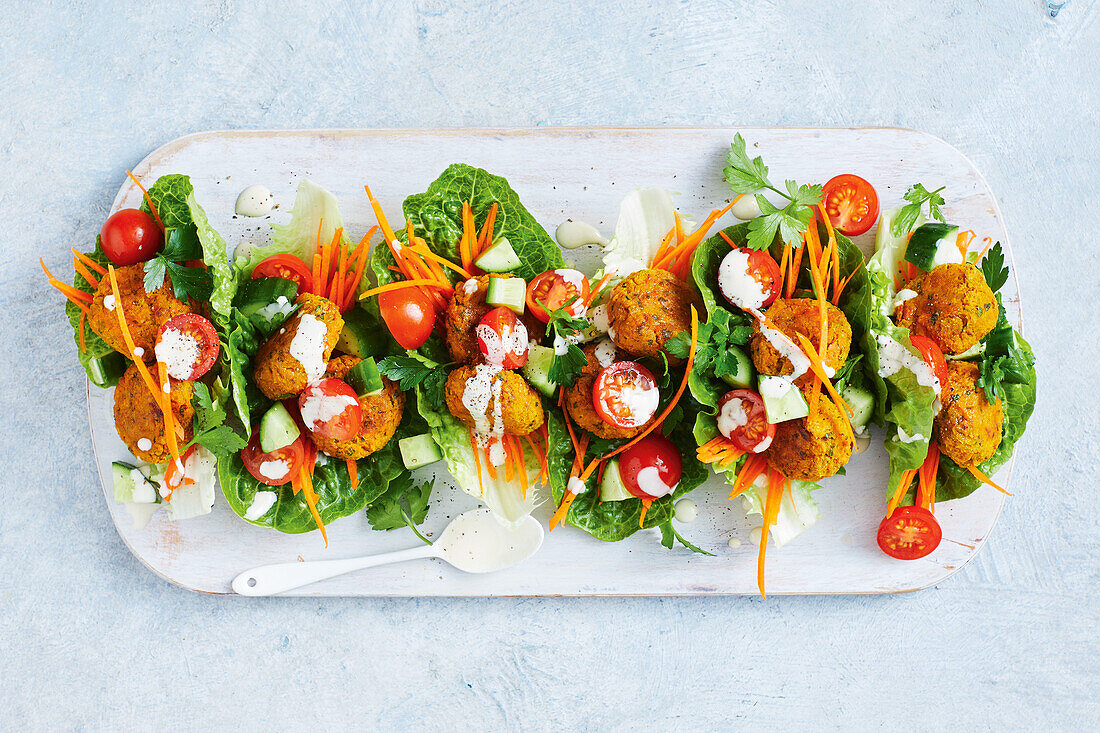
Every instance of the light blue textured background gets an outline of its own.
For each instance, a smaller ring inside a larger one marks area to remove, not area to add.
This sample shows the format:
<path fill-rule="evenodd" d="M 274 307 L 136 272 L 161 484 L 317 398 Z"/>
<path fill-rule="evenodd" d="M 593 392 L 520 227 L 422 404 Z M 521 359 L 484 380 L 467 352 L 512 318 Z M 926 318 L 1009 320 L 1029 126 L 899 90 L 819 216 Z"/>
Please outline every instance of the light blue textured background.
<path fill-rule="evenodd" d="M 1075 0 L 1052 22 L 1038 0 L 820 3 L 791 0 L 650 2 L 644 11 L 626 0 L 566 4 L 505 2 L 296 2 L 265 9 L 260 2 L 192 2 L 187 13 L 155 1 L 107 10 L 86 2 L 0 2 L 0 339 L 0 449 L 5 509 L 0 516 L 0 727 L 43 729 L 356 728 L 673 729 L 725 729 L 749 726 L 944 729 L 1087 727 L 1100 719 L 1100 511 L 1096 483 L 1100 248 L 1096 227 L 1100 152 L 1100 14 L 1092 0 Z M 964 151 L 982 169 L 999 198 L 1015 248 L 1029 336 L 1039 357 L 1040 403 L 1021 448 L 1010 499 L 992 539 L 974 562 L 936 589 L 901 596 L 751 599 L 246 600 L 193 595 L 153 577 L 123 546 L 109 519 L 91 464 L 84 386 L 58 295 L 44 286 L 36 261 L 64 262 L 68 246 L 91 242 L 129 166 L 179 134 L 214 128 L 505 126 L 537 124 L 896 125 L 937 134 Z"/>

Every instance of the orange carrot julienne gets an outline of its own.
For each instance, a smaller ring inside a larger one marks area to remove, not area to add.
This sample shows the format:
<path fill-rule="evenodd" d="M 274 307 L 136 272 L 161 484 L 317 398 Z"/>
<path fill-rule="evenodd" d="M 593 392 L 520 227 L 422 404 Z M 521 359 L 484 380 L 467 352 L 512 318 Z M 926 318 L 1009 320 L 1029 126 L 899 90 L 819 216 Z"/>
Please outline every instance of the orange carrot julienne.
<path fill-rule="evenodd" d="M 176 433 L 175 416 L 172 410 L 170 387 L 171 387 L 166 366 L 164 362 L 157 363 L 160 390 L 162 399 L 161 408 L 165 438 L 173 461 L 179 469 L 183 470 Z M 170 389 L 165 392 L 165 385 Z"/>
<path fill-rule="evenodd" d="M 62 282 L 55 277 L 48 269 L 45 265 L 43 260 L 40 257 L 40 265 L 47 277 L 49 283 L 77 305 L 90 303 L 93 299 L 92 295 L 75 287 Z"/>
<path fill-rule="evenodd" d="M 108 274 L 116 304 L 115 312 L 124 341 L 144 383 L 149 390 L 155 404 L 159 406 L 163 405 L 163 393 L 157 385 L 144 361 L 136 355 L 136 348 L 125 317 L 123 305 L 119 292 L 113 266 L 109 266 Z"/>
<path fill-rule="evenodd" d="M 678 246 L 682 243 L 684 238 L 682 221 L 678 211 L 674 209 L 674 221 L 675 245 L 672 247 Z"/>
<path fill-rule="evenodd" d="M 478 242 L 479 250 L 482 251 L 492 245 L 493 239 L 493 231 L 495 227 L 495 220 L 498 203 L 494 201 L 491 206 L 478 238 Z"/>
<path fill-rule="evenodd" d="M 399 281 L 376 287 L 366 291 L 358 298 L 362 300 L 383 292 L 387 292 L 408 287 L 416 287 L 445 288 L 442 284 L 433 279 L 421 278 L 423 279 L 405 280 Z"/>
<path fill-rule="evenodd" d="M 477 444 L 477 439 L 472 428 L 469 431 L 471 443 L 471 448 L 474 456 L 475 468 L 477 474 L 479 489 L 479 496 L 484 498 L 484 489 L 481 471 L 481 464 L 479 452 L 479 447 Z"/>
<path fill-rule="evenodd" d="M 312 477 L 304 464 L 300 469 L 302 485 L 302 491 L 303 497 L 314 519 L 317 526 L 321 532 L 326 547 L 328 546 L 327 531 L 317 509 L 317 497 L 313 488 Z"/>
<path fill-rule="evenodd" d="M 789 299 L 792 295 L 797 284 L 803 254 L 805 249 L 805 245 L 796 247 L 795 246 L 792 257 L 792 264 L 788 274 L 788 280 L 786 284 L 786 288 L 785 297 Z"/>
<path fill-rule="evenodd" d="M 611 278 L 611 272 L 603 276 L 590 291 L 589 295 L 584 302 L 586 308 L 590 306 L 600 294 Z"/>
<path fill-rule="evenodd" d="M 988 484 L 1002 493 L 1008 496 L 1012 496 L 1012 494 L 994 482 L 979 469 L 976 465 L 966 466 L 966 470 L 983 483 Z"/>
<path fill-rule="evenodd" d="M 350 484 L 354 491 L 358 486 L 357 461 L 350 458 L 346 460 L 346 465 L 349 475 Z"/>
<path fill-rule="evenodd" d="M 74 270 L 82 276 L 91 287 L 98 288 L 99 283 L 99 279 L 94 276 L 83 264 L 79 259 L 74 258 L 73 264 L 74 266 Z"/>
<path fill-rule="evenodd" d="M 667 251 L 667 249 L 676 231 L 674 227 L 667 233 L 650 261 L 650 266 L 652 269 L 654 263 L 660 260 Z"/>
<path fill-rule="evenodd" d="M 491 460 L 491 446 L 488 440 L 486 442 L 486 446 L 484 447 L 486 463 L 485 462 L 486 469 L 490 479 L 495 480 L 497 479 L 496 467 Z"/>
<path fill-rule="evenodd" d="M 321 234 L 323 226 L 323 218 L 319 220 L 314 249 L 314 253 L 311 260 L 312 294 L 320 294 L 320 262 L 316 252 L 320 247 Z"/>
<path fill-rule="evenodd" d="M 770 529 L 775 522 L 781 505 L 784 486 L 787 478 L 777 471 L 771 469 L 768 474 L 767 492 L 765 501 L 758 556 L 758 587 L 762 597 L 766 598 L 764 577 L 766 550 L 768 542 L 768 536 Z"/>
<path fill-rule="evenodd" d="M 550 531 L 554 530 L 556 526 L 563 522 L 573 501 L 578 496 L 567 490 L 564 495 L 561 503 L 550 520 L 549 525 Z"/>
<path fill-rule="evenodd" d="M 644 526 L 644 521 L 648 511 L 654 500 L 642 499 L 642 506 L 639 519 L 639 529 L 642 529 Z"/>
<path fill-rule="evenodd" d="M 342 298 L 345 274 L 347 267 L 347 262 L 348 252 L 342 241 L 338 245 L 338 253 L 336 274 L 334 278 L 333 284 L 329 291 L 329 299 L 336 303 L 338 308 Z"/>
<path fill-rule="evenodd" d="M 902 472 L 899 478 L 899 483 L 897 488 L 888 502 L 886 513 L 887 517 L 891 516 L 893 512 L 907 493 L 916 472 L 915 470 L 908 470 Z"/>
<path fill-rule="evenodd" d="M 148 192 L 131 171 L 127 170 L 126 173 L 142 192 L 144 199 L 148 206 L 152 216 L 163 233 L 165 230 L 164 225 Z"/>
<path fill-rule="evenodd" d="M 465 279 L 469 279 L 472 277 L 470 273 L 462 267 L 445 258 L 439 256 L 432 252 L 427 247 L 418 244 L 410 249 L 417 254 L 441 265 L 457 273 Z"/>
<path fill-rule="evenodd" d="M 980 261 L 993 244 L 992 238 L 987 236 L 982 239 L 984 246 L 977 256 L 976 261 Z"/>
<path fill-rule="evenodd" d="M 824 365 L 815 349 L 806 337 L 801 334 L 796 334 L 805 352 L 811 363 L 810 368 L 826 388 L 837 407 L 842 413 L 852 417 L 852 411 L 836 391 L 824 371 L 823 367 Z"/>
<path fill-rule="evenodd" d="M 364 188 L 367 194 L 379 226 L 380 226 L 386 243 L 392 247 L 392 243 L 395 239 L 395 235 L 381 207 L 380 203 L 376 200 L 368 186 L 365 185 Z"/>
<path fill-rule="evenodd" d="M 101 265 L 91 258 L 73 248 L 70 248 L 74 255 L 78 259 L 101 276 L 106 275 L 106 269 Z"/>
<path fill-rule="evenodd" d="M 535 441 L 531 437 L 531 433 L 522 438 L 527 441 L 535 455 L 539 463 L 539 469 L 538 480 L 541 481 L 546 470 L 546 457 L 541 449 L 541 446 L 536 445 Z"/>
<path fill-rule="evenodd" d="M 958 232 L 956 240 L 956 245 L 962 257 L 965 261 L 970 245 L 976 237 L 975 231 L 970 230 Z"/>

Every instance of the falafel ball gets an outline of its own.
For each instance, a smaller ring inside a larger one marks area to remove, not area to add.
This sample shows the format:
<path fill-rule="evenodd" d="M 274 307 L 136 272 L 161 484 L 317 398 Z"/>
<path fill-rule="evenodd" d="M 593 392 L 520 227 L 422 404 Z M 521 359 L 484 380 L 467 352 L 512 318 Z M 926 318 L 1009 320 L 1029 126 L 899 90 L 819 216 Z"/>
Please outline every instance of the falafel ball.
<path fill-rule="evenodd" d="M 144 351 L 139 354 L 143 361 L 150 362 L 154 360 L 154 348 L 161 326 L 172 317 L 193 312 L 190 306 L 175 298 L 168 274 L 160 287 L 148 294 L 144 287 L 144 263 L 115 268 L 115 274 L 127 326 L 136 347 Z M 90 328 L 115 350 L 125 355 L 129 354 L 118 320 L 110 278 L 105 276 L 100 281 L 89 308 L 88 323 Z"/>
<path fill-rule="evenodd" d="M 990 458 L 1000 445 L 1003 434 L 1003 411 L 999 400 L 994 404 L 988 403 L 984 390 L 977 382 L 981 371 L 977 364 L 966 362 L 948 362 L 947 367 L 947 376 L 942 385 L 940 396 L 942 407 L 933 424 L 933 433 L 942 453 L 962 467 L 974 466 Z"/>
<path fill-rule="evenodd" d="M 626 428 L 613 425 L 603 420 L 596 411 L 593 401 L 593 391 L 595 379 L 603 368 L 618 359 L 618 353 L 613 348 L 609 353 L 596 354 L 603 341 L 583 347 L 587 362 L 574 384 L 566 389 L 564 406 L 570 417 L 577 426 L 601 438 L 615 440 L 623 440 L 632 438 L 646 428 L 653 419 L 638 427 Z M 600 357 L 602 357 L 605 364 L 601 364 Z"/>
<path fill-rule="evenodd" d="M 455 361 L 465 364 L 476 364 L 483 360 L 479 349 L 476 329 L 482 318 L 496 307 L 485 303 L 490 278 L 508 278 L 512 275 L 500 273 L 490 273 L 456 284 L 453 296 L 448 304 L 444 314 L 444 335 L 450 354 Z M 544 324 L 526 312 L 519 317 L 526 327 L 530 338 L 540 341 L 545 331 Z"/>
<path fill-rule="evenodd" d="M 631 274 L 615 286 L 607 300 L 607 312 L 611 335 L 617 346 L 633 355 L 657 358 L 667 340 L 690 328 L 691 320 L 690 307 L 695 304 L 698 310 L 701 306 L 698 297 L 690 286 L 665 270 L 645 269 Z M 683 361 L 666 353 L 672 363 Z"/>
<path fill-rule="evenodd" d="M 390 379 L 383 377 L 383 390 L 380 394 L 360 396 L 358 400 L 361 409 L 362 423 L 359 433 L 355 437 L 345 440 L 337 440 L 313 434 L 312 439 L 319 449 L 331 456 L 345 460 L 358 460 L 380 450 L 391 440 L 401 421 L 406 397 Z M 344 355 L 329 362 L 325 377 L 343 380 L 350 369 L 361 361 L 359 357 Z"/>
<path fill-rule="evenodd" d="M 287 322 L 260 347 L 256 357 L 253 375 L 257 385 L 266 396 L 272 399 L 281 399 L 301 393 L 309 382 L 318 380 L 323 376 L 327 363 L 343 329 L 343 320 L 336 305 L 331 301 L 321 296 L 303 293 L 295 300 L 301 307 Z M 320 335 L 317 322 L 324 326 L 324 333 Z M 301 331 L 301 339 L 296 339 Z"/>
<path fill-rule="evenodd" d="M 166 438 L 163 414 L 142 378 L 136 364 L 131 364 L 119 381 L 114 394 L 114 417 L 118 435 L 136 457 L 150 463 L 163 463 L 171 459 L 171 455 Z M 176 428 L 177 445 L 181 447 L 191 439 L 194 410 L 191 403 L 193 395 L 193 382 L 170 379 L 171 389 L 169 395 L 173 417 Z"/>
<path fill-rule="evenodd" d="M 897 323 L 908 328 L 910 333 L 927 337 L 933 340 L 945 354 L 953 355 L 962 353 L 974 346 L 995 327 L 998 317 L 998 307 L 994 294 L 975 265 L 950 263 L 937 266 L 930 272 L 916 278 L 905 287 L 916 292 L 916 296 L 904 301 L 895 312 Z"/>
<path fill-rule="evenodd" d="M 854 446 L 854 437 L 848 417 L 823 393 L 818 392 L 816 409 L 808 416 L 778 423 L 773 441 L 766 454 L 769 467 L 779 471 L 789 478 L 804 481 L 815 481 L 834 475 L 850 459 Z"/>
<path fill-rule="evenodd" d="M 821 348 L 821 325 L 819 303 L 814 298 L 777 299 L 766 312 L 767 319 L 771 326 L 788 337 L 801 349 L 795 334 L 801 334 L 808 339 L 828 367 L 837 371 L 843 366 L 848 356 L 852 337 L 852 330 L 843 312 L 831 303 L 825 303 L 827 344 L 823 355 Z M 752 360 L 759 373 L 767 375 L 784 375 L 793 373 L 793 367 L 790 361 L 773 346 L 761 330 L 760 322 L 755 320 L 750 345 Z M 794 381 L 800 387 L 812 380 L 812 372 L 806 372 Z"/>
<path fill-rule="evenodd" d="M 495 394 L 499 384 L 500 412 L 504 433 L 512 435 L 526 435 L 540 427 L 546 421 L 540 398 L 536 391 L 517 373 L 488 365 L 463 365 L 453 370 L 448 376 L 445 387 L 445 402 L 452 415 L 462 422 L 476 429 L 477 425 L 469 409 L 462 403 L 468 389 L 486 390 L 486 385 L 490 385 L 482 424 L 492 427 L 498 406 Z M 490 381 L 486 374 L 493 374 Z"/>

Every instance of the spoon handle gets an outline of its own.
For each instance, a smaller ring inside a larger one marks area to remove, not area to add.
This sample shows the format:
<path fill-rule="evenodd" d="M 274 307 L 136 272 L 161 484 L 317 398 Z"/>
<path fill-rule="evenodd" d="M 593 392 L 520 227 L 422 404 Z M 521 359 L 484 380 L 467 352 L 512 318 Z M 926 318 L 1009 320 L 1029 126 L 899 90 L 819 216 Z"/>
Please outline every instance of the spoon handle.
<path fill-rule="evenodd" d="M 267 565 L 254 568 L 238 575 L 232 582 L 232 588 L 238 594 L 250 596 L 263 596 L 276 594 L 360 569 L 409 560 L 433 557 L 438 554 L 432 546 L 426 545 L 417 548 L 363 557 L 334 560 L 295 562 Z"/>

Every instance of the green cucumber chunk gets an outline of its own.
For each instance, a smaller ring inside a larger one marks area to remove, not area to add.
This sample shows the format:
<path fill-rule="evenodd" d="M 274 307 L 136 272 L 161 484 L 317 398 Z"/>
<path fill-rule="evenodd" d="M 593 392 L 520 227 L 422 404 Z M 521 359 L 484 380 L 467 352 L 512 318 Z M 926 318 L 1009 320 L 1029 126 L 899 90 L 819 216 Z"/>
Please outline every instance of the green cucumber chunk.
<path fill-rule="evenodd" d="M 502 238 L 486 249 L 473 263 L 483 271 L 499 273 L 510 272 L 521 266 L 522 262 L 518 257 L 508 239 Z"/>
<path fill-rule="evenodd" d="M 841 393 L 841 397 L 851 410 L 853 414 L 850 418 L 850 422 L 853 428 L 858 430 L 863 428 L 868 424 L 873 412 L 875 400 L 874 395 L 868 390 L 853 386 L 848 386 Z"/>
<path fill-rule="evenodd" d="M 284 405 L 280 402 L 276 402 L 263 416 L 260 422 L 260 447 L 263 452 L 269 453 L 285 447 L 294 442 L 299 436 L 300 430 L 297 424 Z"/>
<path fill-rule="evenodd" d="M 760 393 L 763 401 L 768 422 L 774 424 L 807 416 L 809 412 L 808 405 L 800 390 L 790 380 L 779 377 L 765 376 L 760 379 Z"/>
<path fill-rule="evenodd" d="M 376 363 L 373 357 L 366 357 L 351 368 L 345 376 L 344 381 L 355 390 L 359 397 L 380 395 L 384 388 L 384 384 Z"/>
<path fill-rule="evenodd" d="M 490 278 L 487 289 L 486 300 L 487 305 L 508 308 L 518 315 L 522 315 L 525 307 L 526 283 L 522 278 Z"/>
<path fill-rule="evenodd" d="M 155 485 L 136 467 L 124 462 L 112 462 L 112 472 L 115 500 L 119 502 L 149 504 L 160 502 L 160 497 Z"/>
<path fill-rule="evenodd" d="M 404 466 L 410 470 L 442 460 L 442 454 L 430 433 L 425 433 L 400 439 L 398 445 Z"/>
<path fill-rule="evenodd" d="M 621 477 L 618 458 L 609 460 L 603 472 L 603 476 L 599 487 L 600 501 L 620 501 L 635 498 L 627 489 Z"/>
<path fill-rule="evenodd" d="M 964 262 L 956 244 L 959 227 L 937 222 L 930 222 L 920 226 L 912 233 L 905 251 L 905 260 L 927 273 L 939 264 Z"/>
<path fill-rule="evenodd" d="M 736 360 L 736 370 L 732 373 L 726 373 L 721 375 L 721 379 L 731 386 L 739 388 L 746 388 L 750 389 L 754 387 L 755 373 L 751 358 L 742 350 L 732 346 L 728 348 L 731 356 Z"/>
<path fill-rule="evenodd" d="M 356 307 L 343 314 L 344 325 L 335 349 L 344 353 L 363 358 L 382 352 L 386 335 L 383 330 L 378 327 L 378 321 L 361 308 Z"/>
<path fill-rule="evenodd" d="M 89 359 L 88 364 L 88 372 L 92 382 L 100 387 L 108 387 L 117 383 L 128 367 L 129 361 L 121 354 L 115 350 L 103 356 Z"/>
<path fill-rule="evenodd" d="M 522 373 L 529 383 L 544 396 L 552 397 L 558 385 L 549 379 L 549 374 L 554 358 L 554 348 L 533 344 L 529 348 L 528 361 L 522 368 Z"/>

